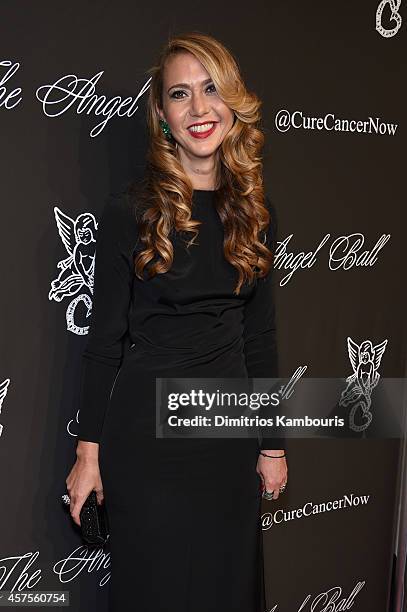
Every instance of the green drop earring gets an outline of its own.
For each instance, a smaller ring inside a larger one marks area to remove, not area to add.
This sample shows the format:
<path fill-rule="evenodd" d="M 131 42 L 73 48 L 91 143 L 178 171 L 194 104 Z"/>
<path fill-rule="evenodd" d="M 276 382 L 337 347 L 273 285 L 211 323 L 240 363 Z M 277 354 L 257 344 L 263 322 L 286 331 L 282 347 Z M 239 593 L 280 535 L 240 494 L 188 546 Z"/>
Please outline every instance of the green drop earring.
<path fill-rule="evenodd" d="M 167 122 L 164 120 L 160 118 L 159 122 L 163 132 L 167 140 L 170 141 L 173 139 L 171 131 L 169 126 Z"/>

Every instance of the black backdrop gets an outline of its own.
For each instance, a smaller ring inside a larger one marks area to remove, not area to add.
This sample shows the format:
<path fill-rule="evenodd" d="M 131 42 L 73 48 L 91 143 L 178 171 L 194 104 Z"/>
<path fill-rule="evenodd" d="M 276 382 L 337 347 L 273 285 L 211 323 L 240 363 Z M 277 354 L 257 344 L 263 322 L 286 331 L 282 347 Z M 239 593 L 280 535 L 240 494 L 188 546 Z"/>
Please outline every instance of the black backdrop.
<path fill-rule="evenodd" d="M 87 551 L 59 500 L 74 459 L 80 355 L 86 339 L 86 308 L 91 297 L 87 288 L 66 280 L 73 271 L 70 267 L 62 276 L 62 292 L 50 294 L 51 284 L 63 270 L 56 265 L 70 256 L 57 230 L 55 206 L 70 226 L 81 213 L 94 214 L 96 223 L 108 193 L 123 187 L 143 167 L 146 143 L 145 106 L 146 72 L 168 35 L 193 29 L 216 36 L 236 54 L 247 82 L 262 98 L 266 143 L 264 165 L 266 185 L 278 211 L 281 243 L 277 275 L 281 286 L 277 293 L 281 375 L 290 376 L 300 367 L 306 367 L 306 377 L 345 377 L 352 373 L 346 337 L 375 344 L 388 340 L 379 371 L 382 377 L 404 377 L 406 364 L 405 211 L 402 200 L 405 177 L 405 91 L 406 21 L 405 8 L 398 1 L 320 2 L 262 2 L 192 5 L 188 2 L 139 5 L 131 1 L 1 2 L 0 106 L 2 169 L 1 277 L 2 281 L 0 450 L 1 512 L 0 588 L 6 590 L 70 590 L 72 610 L 105 610 L 110 569 L 109 550 Z M 289 485 L 277 502 L 264 502 L 263 520 L 268 608 L 281 611 L 311 610 L 313 600 L 326 591 L 316 609 L 343 599 L 359 612 L 384 612 L 388 606 L 395 541 L 399 447 L 398 440 L 289 440 Z M 367 262 L 340 263 L 329 250 L 339 237 L 348 237 L 347 250 L 361 238 L 358 254 L 367 249 L 372 255 Z M 107 96 L 92 108 L 57 87 L 73 90 L 73 79 L 77 78 L 76 93 L 90 79 L 98 96 Z M 340 499 L 364 498 L 364 502 L 300 517 L 292 511 Z M 288 253 L 315 252 L 314 261 L 292 272 L 283 256 L 284 247 Z M 132 98 L 118 116 L 105 116 L 114 97 Z"/>

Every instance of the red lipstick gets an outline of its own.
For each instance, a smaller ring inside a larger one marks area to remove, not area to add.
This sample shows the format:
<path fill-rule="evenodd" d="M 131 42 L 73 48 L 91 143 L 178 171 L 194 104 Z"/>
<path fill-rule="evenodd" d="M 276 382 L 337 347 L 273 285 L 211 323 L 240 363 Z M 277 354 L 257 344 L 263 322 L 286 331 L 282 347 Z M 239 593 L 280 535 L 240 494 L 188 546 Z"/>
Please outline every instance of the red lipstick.
<path fill-rule="evenodd" d="M 188 130 L 189 134 L 193 137 L 199 139 L 203 139 L 208 137 L 213 133 L 216 128 L 217 124 L 217 122 L 204 122 L 200 123 L 196 123 L 192 125 L 204 125 L 207 123 L 213 123 L 212 128 L 204 132 L 196 132 L 189 129 Z M 193 126 L 188 126 L 191 127 Z"/>

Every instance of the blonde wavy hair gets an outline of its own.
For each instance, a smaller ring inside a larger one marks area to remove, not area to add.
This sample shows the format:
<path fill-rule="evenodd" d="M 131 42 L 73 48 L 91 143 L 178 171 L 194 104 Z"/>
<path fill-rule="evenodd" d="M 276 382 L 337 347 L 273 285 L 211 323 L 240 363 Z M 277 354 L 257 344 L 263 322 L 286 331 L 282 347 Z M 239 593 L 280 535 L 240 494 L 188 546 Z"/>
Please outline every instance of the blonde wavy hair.
<path fill-rule="evenodd" d="M 152 76 L 147 105 L 147 119 L 150 135 L 144 178 L 130 185 L 130 193 L 139 212 L 139 238 L 144 248 L 135 258 L 135 273 L 142 281 L 145 267 L 148 277 L 167 272 L 171 268 L 173 260 L 173 247 L 170 237 L 171 231 L 190 232 L 194 235 L 187 245 L 192 245 L 198 235 L 200 222 L 191 218 L 193 187 L 179 160 L 175 141 L 168 141 L 162 131 L 155 107 L 162 108 L 163 76 L 167 59 L 175 54 L 189 52 L 204 66 L 213 81 L 219 96 L 235 115 L 234 124 L 219 147 L 219 159 L 215 205 L 224 228 L 224 257 L 238 272 L 237 284 L 234 293 L 238 295 L 244 282 L 252 283 L 256 277 L 266 276 L 272 264 L 273 254 L 266 244 L 266 232 L 271 220 L 264 193 L 261 154 L 264 143 L 264 137 L 260 122 L 260 108 L 262 103 L 256 94 L 247 90 L 237 62 L 229 50 L 215 38 L 199 32 L 191 32 L 172 37 L 162 49 L 157 64 L 147 71 Z"/>

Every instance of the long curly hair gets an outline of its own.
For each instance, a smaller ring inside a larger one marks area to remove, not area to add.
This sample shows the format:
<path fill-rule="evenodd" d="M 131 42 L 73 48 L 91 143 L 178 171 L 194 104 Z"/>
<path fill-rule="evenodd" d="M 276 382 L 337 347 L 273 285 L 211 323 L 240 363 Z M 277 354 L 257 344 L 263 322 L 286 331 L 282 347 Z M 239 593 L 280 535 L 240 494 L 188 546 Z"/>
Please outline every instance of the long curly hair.
<path fill-rule="evenodd" d="M 264 277 L 272 266 L 273 254 L 266 244 L 266 232 L 271 222 L 271 215 L 266 204 L 263 182 L 263 167 L 261 155 L 264 143 L 260 111 L 261 101 L 256 94 L 247 90 L 237 62 L 229 50 L 215 38 L 198 31 L 173 36 L 162 49 L 156 65 L 146 71 L 152 76 L 147 105 L 147 121 L 150 134 L 144 177 L 132 183 L 129 190 L 134 206 L 138 209 L 139 239 L 143 248 L 135 258 L 135 275 L 143 280 L 145 270 L 149 278 L 158 273 L 165 273 L 171 268 L 173 260 L 173 245 L 170 238 L 171 231 L 190 232 L 194 235 L 187 243 L 188 248 L 199 234 L 200 221 L 191 219 L 192 207 L 193 185 L 179 160 L 175 141 L 167 140 L 160 125 L 156 107 L 162 108 L 163 74 L 167 59 L 175 54 L 190 52 L 200 61 L 212 79 L 218 94 L 227 106 L 235 112 L 234 124 L 225 137 L 218 150 L 217 186 L 214 204 L 224 227 L 224 255 L 227 261 L 237 269 L 238 277 L 234 293 L 238 295 L 244 282 L 252 283 L 256 277 Z"/>

